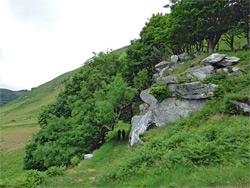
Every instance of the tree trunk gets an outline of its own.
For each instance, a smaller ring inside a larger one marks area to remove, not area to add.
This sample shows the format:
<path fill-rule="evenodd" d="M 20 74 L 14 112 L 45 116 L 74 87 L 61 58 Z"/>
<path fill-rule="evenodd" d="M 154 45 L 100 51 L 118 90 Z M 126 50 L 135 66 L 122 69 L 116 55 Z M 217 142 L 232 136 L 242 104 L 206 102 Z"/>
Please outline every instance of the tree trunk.
<path fill-rule="evenodd" d="M 234 51 L 234 35 L 232 35 L 231 38 L 230 46 L 232 51 Z"/>
<path fill-rule="evenodd" d="M 208 43 L 209 41 L 208 46 L 208 51 L 209 53 L 213 53 L 214 51 L 214 47 L 215 47 L 212 39 L 209 39 Z"/>
<path fill-rule="evenodd" d="M 217 36 L 214 35 L 209 37 L 208 42 L 208 49 L 209 53 L 213 53 L 214 51 L 214 49 L 219 40 L 221 36 L 220 34 L 216 35 Z"/>

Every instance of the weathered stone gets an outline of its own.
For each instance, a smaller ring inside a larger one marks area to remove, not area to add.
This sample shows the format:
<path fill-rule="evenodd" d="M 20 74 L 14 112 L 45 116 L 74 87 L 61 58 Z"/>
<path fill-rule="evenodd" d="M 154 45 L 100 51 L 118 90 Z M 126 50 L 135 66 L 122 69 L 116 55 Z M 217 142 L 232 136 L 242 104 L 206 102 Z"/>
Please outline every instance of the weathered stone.
<path fill-rule="evenodd" d="M 164 77 L 162 78 L 157 80 L 157 84 L 160 85 L 167 84 L 171 84 L 169 83 L 173 84 L 178 82 L 177 78 L 174 76 L 166 76 L 168 77 Z"/>
<path fill-rule="evenodd" d="M 226 56 L 227 55 L 215 53 L 209 56 L 203 60 L 202 61 L 203 64 L 206 65 L 212 65 L 222 61 Z"/>
<path fill-rule="evenodd" d="M 171 62 L 176 63 L 178 60 L 178 56 L 176 55 L 172 55 L 171 58 Z"/>
<path fill-rule="evenodd" d="M 243 112 L 243 114 L 249 116 L 250 114 L 250 99 L 247 99 L 246 102 L 240 102 L 236 100 L 230 100 L 229 102 L 234 105 L 235 105 L 236 108 L 241 112 Z"/>
<path fill-rule="evenodd" d="M 152 111 L 149 110 L 145 115 L 141 116 L 134 116 L 132 119 L 132 126 L 131 131 L 129 135 L 130 145 L 132 145 L 137 142 L 139 141 L 142 142 L 140 138 L 139 137 L 140 134 L 144 132 L 150 127 L 153 122 L 153 117 L 152 119 L 153 114 Z"/>
<path fill-rule="evenodd" d="M 229 73 L 229 70 L 226 68 L 221 69 L 226 73 Z"/>
<path fill-rule="evenodd" d="M 164 74 L 168 73 L 168 68 L 170 67 L 166 67 L 164 68 L 160 71 L 159 75 L 161 78 Z"/>
<path fill-rule="evenodd" d="M 233 57 L 225 57 L 222 61 L 216 64 L 217 66 L 221 66 L 225 67 L 230 66 L 237 64 L 240 59 L 241 58 Z"/>
<path fill-rule="evenodd" d="M 91 159 L 93 156 L 93 154 L 85 154 L 84 157 L 84 159 Z"/>
<path fill-rule="evenodd" d="M 146 89 L 148 90 L 145 90 L 140 93 L 140 97 L 142 100 L 143 101 L 148 104 L 152 107 L 154 108 L 155 107 L 157 103 L 157 99 L 152 95 L 149 94 L 150 89 Z"/>
<path fill-rule="evenodd" d="M 241 69 L 237 68 L 238 67 L 233 67 L 232 69 L 233 75 L 240 76 L 238 75 L 242 75 Z"/>
<path fill-rule="evenodd" d="M 175 63 L 170 67 L 174 69 L 179 68 L 185 65 L 187 62 L 178 62 L 176 63 Z"/>
<path fill-rule="evenodd" d="M 195 57 L 196 57 L 206 54 L 203 52 L 197 52 L 193 54 L 194 56 Z"/>
<path fill-rule="evenodd" d="M 179 55 L 178 56 L 179 60 L 181 61 L 191 59 L 191 58 L 188 53 L 183 53 Z"/>
<path fill-rule="evenodd" d="M 205 99 L 211 96 L 213 96 L 213 92 L 216 86 L 218 85 L 210 84 L 204 84 L 200 82 L 193 82 L 191 83 L 187 83 L 178 85 L 175 91 L 175 94 L 185 99 Z"/>
<path fill-rule="evenodd" d="M 149 108 L 149 105 L 144 103 L 144 104 L 139 105 L 140 114 L 144 114 L 148 112 Z"/>
<path fill-rule="evenodd" d="M 164 61 L 161 62 L 155 65 L 155 68 L 158 69 L 162 69 L 168 66 L 169 66 L 170 62 Z"/>
<path fill-rule="evenodd" d="M 193 76 L 197 77 L 202 80 L 207 77 L 211 76 L 212 75 L 214 70 L 213 66 L 209 65 L 210 66 L 205 66 L 198 69 L 194 70 L 187 74 L 187 76 Z"/>
<path fill-rule="evenodd" d="M 205 105 L 207 100 L 206 99 L 200 100 L 182 100 L 182 101 L 175 98 L 167 98 L 157 105 L 157 107 L 154 111 L 154 118 L 153 122 L 154 122 L 156 126 L 162 126 L 166 124 L 167 122 L 171 122 L 176 121 L 180 119 L 180 117 L 187 117 L 190 112 L 196 111 L 201 109 L 201 107 Z"/>
<path fill-rule="evenodd" d="M 175 95 L 174 91 L 175 93 L 177 86 L 177 84 L 168 84 L 169 90 Z"/>

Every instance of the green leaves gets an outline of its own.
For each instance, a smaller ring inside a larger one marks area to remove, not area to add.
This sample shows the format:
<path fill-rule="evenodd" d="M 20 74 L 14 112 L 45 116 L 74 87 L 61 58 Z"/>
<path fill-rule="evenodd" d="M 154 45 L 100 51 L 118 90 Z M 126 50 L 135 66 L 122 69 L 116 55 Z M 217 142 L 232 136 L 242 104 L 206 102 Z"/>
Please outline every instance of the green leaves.
<path fill-rule="evenodd" d="M 123 114 L 123 110 L 127 104 L 130 104 L 137 92 L 137 90 L 128 86 L 124 78 L 124 74 L 126 74 L 126 63 L 116 54 L 109 52 L 97 54 L 85 64 L 79 72 L 74 75 L 71 81 L 66 87 L 65 91 L 61 92 L 55 103 L 45 107 L 39 118 L 39 122 L 42 128 L 33 138 L 26 147 L 26 155 L 24 161 L 24 169 L 34 169 L 45 170 L 52 166 L 63 166 L 67 164 L 75 164 L 77 160 L 70 160 L 74 157 L 80 157 L 82 153 L 89 152 L 103 125 L 110 126 Z"/>

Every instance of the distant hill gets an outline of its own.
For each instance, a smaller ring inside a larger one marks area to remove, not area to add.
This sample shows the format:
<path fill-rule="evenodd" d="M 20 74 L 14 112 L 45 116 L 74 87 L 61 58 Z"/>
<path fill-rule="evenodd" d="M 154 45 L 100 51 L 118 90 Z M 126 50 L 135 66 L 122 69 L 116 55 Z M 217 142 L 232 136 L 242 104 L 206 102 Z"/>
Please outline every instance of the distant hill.
<path fill-rule="evenodd" d="M 1 107 L 16 99 L 21 96 L 25 95 L 28 91 L 28 90 L 12 91 L 12 90 L 0 88 L 0 107 Z"/>

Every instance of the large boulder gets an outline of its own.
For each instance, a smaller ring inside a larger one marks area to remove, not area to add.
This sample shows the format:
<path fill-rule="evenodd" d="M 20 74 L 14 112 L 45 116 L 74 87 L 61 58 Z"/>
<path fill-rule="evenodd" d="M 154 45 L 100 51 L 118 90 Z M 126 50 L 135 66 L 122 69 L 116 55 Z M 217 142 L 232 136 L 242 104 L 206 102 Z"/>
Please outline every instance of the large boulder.
<path fill-rule="evenodd" d="M 222 61 L 216 64 L 217 66 L 228 67 L 226 66 L 231 66 L 237 64 L 240 59 L 241 58 L 233 57 L 225 57 Z"/>
<path fill-rule="evenodd" d="M 209 96 L 213 96 L 213 92 L 217 85 L 213 84 L 204 84 L 198 81 L 199 82 L 193 82 L 189 83 L 181 84 L 176 87 L 175 94 L 184 99 L 205 99 L 211 97 Z"/>
<path fill-rule="evenodd" d="M 132 145 L 138 141 L 142 143 L 144 142 L 140 139 L 139 135 L 152 127 L 157 126 L 163 126 L 167 123 L 169 122 L 173 122 L 178 120 L 182 117 L 186 117 L 190 114 L 188 113 L 199 110 L 205 105 L 207 101 L 206 99 L 196 100 L 179 100 L 173 97 L 164 100 L 153 108 L 147 111 L 148 112 L 144 115 L 138 116 L 134 116 L 132 119 L 132 126 L 131 131 L 129 136 L 131 145 Z"/>
<path fill-rule="evenodd" d="M 159 72 L 164 68 L 169 66 L 170 62 L 164 61 L 161 62 L 155 65 L 156 70 Z"/>
<path fill-rule="evenodd" d="M 157 99 L 152 95 L 149 94 L 150 90 L 151 89 L 146 89 L 148 90 L 145 90 L 140 93 L 140 97 L 142 100 L 143 101 L 148 104 L 152 107 L 155 108 L 157 103 Z"/>
<path fill-rule="evenodd" d="M 226 56 L 227 55 L 215 53 L 209 56 L 203 60 L 202 61 L 203 64 L 206 65 L 212 65 L 222 61 Z"/>
<path fill-rule="evenodd" d="M 171 58 L 171 62 L 176 63 L 178 61 L 179 57 L 176 55 L 172 55 Z"/>
<path fill-rule="evenodd" d="M 181 61 L 191 59 L 191 58 L 188 53 L 183 53 L 179 55 L 178 56 L 179 60 Z"/>
<path fill-rule="evenodd" d="M 192 71 L 187 74 L 187 76 L 191 77 L 194 76 L 200 79 L 200 80 L 204 80 L 203 79 L 212 75 L 214 70 L 213 66 L 209 65 L 210 66 L 205 66 L 198 69 Z"/>
<path fill-rule="evenodd" d="M 240 112 L 244 114 L 245 115 L 249 116 L 250 114 L 250 99 L 248 98 L 247 100 L 243 102 L 242 101 L 232 100 L 228 101 L 235 106 L 238 110 Z"/>
<path fill-rule="evenodd" d="M 173 84 L 178 83 L 178 79 L 174 76 L 168 76 L 166 77 L 162 77 L 162 78 L 157 80 L 157 84 L 159 85 L 168 84 Z"/>
<path fill-rule="evenodd" d="M 153 123 L 153 113 L 150 109 L 145 115 L 139 116 L 134 116 L 132 119 L 132 126 L 131 131 L 129 135 L 130 144 L 132 145 L 137 142 L 139 141 L 142 142 L 139 137 L 139 135 L 147 130 Z"/>
<path fill-rule="evenodd" d="M 169 122 L 173 122 L 178 120 L 182 117 L 187 117 L 190 112 L 196 111 L 201 109 L 201 107 L 205 105 L 207 101 L 208 100 L 179 100 L 175 98 L 167 98 L 157 105 L 157 108 L 154 109 L 154 118 L 153 122 L 154 122 L 156 126 L 162 126 Z"/>

